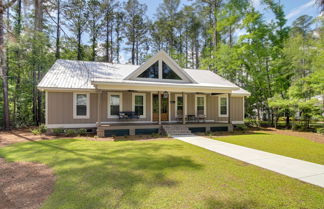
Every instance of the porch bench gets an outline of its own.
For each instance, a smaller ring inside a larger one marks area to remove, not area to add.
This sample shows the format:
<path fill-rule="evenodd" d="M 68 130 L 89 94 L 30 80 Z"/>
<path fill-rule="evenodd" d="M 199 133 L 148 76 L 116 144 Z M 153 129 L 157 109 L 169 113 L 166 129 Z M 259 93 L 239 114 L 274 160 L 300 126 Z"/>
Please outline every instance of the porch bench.
<path fill-rule="evenodd" d="M 135 113 L 137 112 L 131 111 L 125 111 L 123 112 L 119 112 L 119 119 L 138 119 L 141 117 Z"/>

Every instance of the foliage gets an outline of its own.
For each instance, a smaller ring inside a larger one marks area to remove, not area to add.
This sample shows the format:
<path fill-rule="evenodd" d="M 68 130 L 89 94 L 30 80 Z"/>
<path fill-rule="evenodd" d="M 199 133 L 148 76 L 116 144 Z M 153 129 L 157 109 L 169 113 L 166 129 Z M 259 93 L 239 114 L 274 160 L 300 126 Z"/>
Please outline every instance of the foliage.
<path fill-rule="evenodd" d="M 322 134 L 324 135 L 324 128 L 317 128 L 316 131 L 317 133 Z"/>
<path fill-rule="evenodd" d="M 37 128 L 33 129 L 31 129 L 32 134 L 35 135 L 40 135 L 41 133 L 39 129 Z"/>
<path fill-rule="evenodd" d="M 77 130 L 73 129 L 66 129 L 64 132 L 66 136 L 75 136 L 77 134 Z"/>
<path fill-rule="evenodd" d="M 60 135 L 64 133 L 64 129 L 60 128 L 54 128 L 53 130 L 52 128 L 52 133 L 55 135 Z"/>

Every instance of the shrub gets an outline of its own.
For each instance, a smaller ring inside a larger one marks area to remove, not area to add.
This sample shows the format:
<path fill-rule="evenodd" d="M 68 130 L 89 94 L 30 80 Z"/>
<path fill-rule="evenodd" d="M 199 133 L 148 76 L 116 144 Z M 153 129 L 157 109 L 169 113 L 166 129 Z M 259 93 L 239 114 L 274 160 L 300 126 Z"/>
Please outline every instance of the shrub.
<path fill-rule="evenodd" d="M 47 131 L 47 127 L 43 124 L 41 124 L 38 128 L 40 133 L 46 133 Z"/>
<path fill-rule="evenodd" d="M 79 135 L 86 135 L 87 131 L 86 129 L 78 129 L 74 131 L 76 132 L 75 133 Z"/>
<path fill-rule="evenodd" d="M 248 130 L 248 127 L 244 124 L 238 124 L 240 125 L 235 125 L 234 128 L 235 131 L 243 131 L 244 132 Z"/>
<path fill-rule="evenodd" d="M 64 129 L 60 128 L 56 128 L 52 130 L 53 134 L 56 135 L 60 135 L 64 133 Z"/>
<path fill-rule="evenodd" d="M 324 135 L 324 128 L 317 128 L 316 131 L 317 133 L 322 134 Z"/>
<path fill-rule="evenodd" d="M 77 130 L 71 129 L 66 129 L 65 131 L 65 135 L 68 136 L 73 136 L 77 134 Z"/>
<path fill-rule="evenodd" d="M 40 135 L 41 133 L 39 129 L 40 128 L 35 128 L 37 129 L 32 129 L 31 131 L 33 135 Z"/>

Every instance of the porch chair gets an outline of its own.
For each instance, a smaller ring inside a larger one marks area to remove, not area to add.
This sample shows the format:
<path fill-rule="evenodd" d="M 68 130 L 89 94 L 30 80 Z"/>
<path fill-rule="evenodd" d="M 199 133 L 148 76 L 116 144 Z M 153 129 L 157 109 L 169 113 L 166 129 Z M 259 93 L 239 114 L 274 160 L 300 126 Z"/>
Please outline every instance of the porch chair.
<path fill-rule="evenodd" d="M 206 117 L 208 116 L 204 115 L 198 115 L 197 118 L 198 122 L 205 122 L 206 121 Z"/>

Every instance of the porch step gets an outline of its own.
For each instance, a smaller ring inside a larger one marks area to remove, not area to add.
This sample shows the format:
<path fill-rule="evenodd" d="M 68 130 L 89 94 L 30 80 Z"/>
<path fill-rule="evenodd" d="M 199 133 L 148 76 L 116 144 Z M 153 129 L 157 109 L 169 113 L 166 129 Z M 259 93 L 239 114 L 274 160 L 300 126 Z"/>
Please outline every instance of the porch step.
<path fill-rule="evenodd" d="M 162 125 L 162 129 L 166 135 L 172 136 L 177 135 L 192 135 L 191 131 L 189 130 L 187 126 L 183 125 L 175 124 L 171 125 Z"/>

